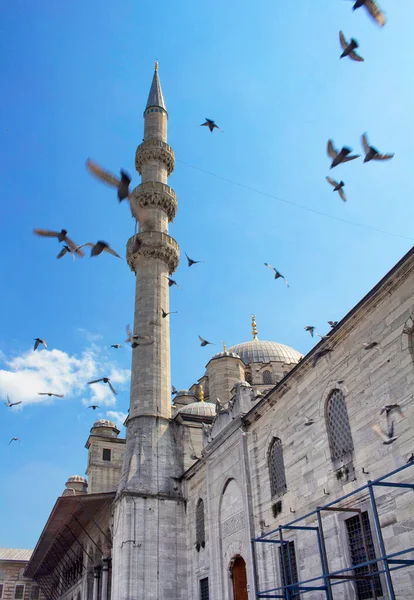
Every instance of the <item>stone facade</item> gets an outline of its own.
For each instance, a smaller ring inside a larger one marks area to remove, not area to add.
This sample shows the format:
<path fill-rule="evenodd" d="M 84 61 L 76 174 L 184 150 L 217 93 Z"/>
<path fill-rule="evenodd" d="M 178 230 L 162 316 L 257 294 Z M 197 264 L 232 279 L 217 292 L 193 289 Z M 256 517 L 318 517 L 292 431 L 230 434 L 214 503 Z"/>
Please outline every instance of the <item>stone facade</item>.
<path fill-rule="evenodd" d="M 24 575 L 26 567 L 30 559 L 32 552 L 31 550 L 13 549 L 4 549 L 0 548 L 0 600 L 44 600 L 44 596 L 37 583 L 30 578 Z"/>

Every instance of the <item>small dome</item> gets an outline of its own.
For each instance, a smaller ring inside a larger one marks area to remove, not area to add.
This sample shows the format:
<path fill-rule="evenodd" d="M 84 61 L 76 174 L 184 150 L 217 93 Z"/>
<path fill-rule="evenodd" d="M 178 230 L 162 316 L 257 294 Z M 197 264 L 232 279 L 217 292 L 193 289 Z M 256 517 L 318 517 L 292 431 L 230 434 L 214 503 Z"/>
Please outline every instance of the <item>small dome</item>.
<path fill-rule="evenodd" d="M 200 402 L 195 402 L 187 405 L 179 409 L 175 414 L 186 414 L 190 415 L 199 416 L 214 417 L 216 413 L 216 407 L 214 403 L 208 402 L 204 402 L 198 401 Z"/>
<path fill-rule="evenodd" d="M 301 360 L 302 354 L 290 347 L 273 341 L 262 341 L 254 338 L 253 340 L 235 345 L 229 349 L 229 352 L 238 354 L 245 364 L 256 363 L 280 362 L 288 364 L 296 364 Z"/>
<path fill-rule="evenodd" d="M 111 421 L 106 419 L 99 419 L 101 420 L 97 420 L 93 425 L 93 428 L 106 427 L 113 428 L 117 429 L 116 425 Z"/>
<path fill-rule="evenodd" d="M 67 483 L 73 483 L 78 482 L 83 483 L 87 483 L 87 479 L 84 477 L 80 475 L 73 475 L 68 478 Z"/>
<path fill-rule="evenodd" d="M 211 360 L 220 358 L 225 357 L 230 357 L 238 359 L 241 359 L 241 357 L 237 354 L 235 352 L 229 351 L 223 351 L 213 356 Z"/>

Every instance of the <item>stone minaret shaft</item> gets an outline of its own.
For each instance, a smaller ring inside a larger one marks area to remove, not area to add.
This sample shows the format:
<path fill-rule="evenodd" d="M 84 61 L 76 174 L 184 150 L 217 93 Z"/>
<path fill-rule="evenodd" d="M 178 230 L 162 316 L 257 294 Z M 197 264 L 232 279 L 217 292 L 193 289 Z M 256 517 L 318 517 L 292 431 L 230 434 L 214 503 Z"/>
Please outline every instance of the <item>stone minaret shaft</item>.
<path fill-rule="evenodd" d="M 136 168 L 142 177 L 142 183 L 133 190 L 130 200 L 132 214 L 139 222 L 139 233 L 129 240 L 127 246 L 127 260 L 136 277 L 134 334 L 150 337 L 150 343 L 145 340 L 132 350 L 132 363 L 130 408 L 127 422 L 126 451 L 114 509 L 112 600 L 180 600 L 185 598 L 185 506 L 176 481 L 183 469 L 182 454 L 178 448 L 171 411 L 170 342 L 169 317 L 162 318 L 162 310 L 169 312 L 169 292 L 168 277 L 176 269 L 179 259 L 178 244 L 168 234 L 168 223 L 174 219 L 177 207 L 175 192 L 167 185 L 167 179 L 174 167 L 174 152 L 166 142 L 168 117 L 160 83 L 157 63 L 144 115 L 144 139 L 136 153 Z"/>

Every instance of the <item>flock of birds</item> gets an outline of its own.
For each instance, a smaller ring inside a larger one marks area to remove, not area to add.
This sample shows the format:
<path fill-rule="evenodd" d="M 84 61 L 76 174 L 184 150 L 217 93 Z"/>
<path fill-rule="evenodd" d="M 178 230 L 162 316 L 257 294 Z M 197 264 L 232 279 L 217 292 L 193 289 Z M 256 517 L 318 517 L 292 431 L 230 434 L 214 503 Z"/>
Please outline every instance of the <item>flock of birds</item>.
<path fill-rule="evenodd" d="M 43 237 L 56 238 L 59 242 L 64 244 L 57 256 L 59 260 L 69 253 L 74 260 L 84 256 L 83 247 L 91 247 L 91 258 L 106 252 L 116 257 L 121 258 L 106 241 L 88 242 L 78 245 L 69 237 L 66 228 L 59 231 L 44 229 L 34 229 L 33 234 Z M 125 170 L 121 169 L 119 178 L 90 159 L 85 163 L 89 172 L 100 180 L 117 189 L 118 202 L 131 198 L 130 191 L 131 177 Z M 385 413 L 387 421 L 387 430 L 382 429 L 379 425 L 373 425 L 373 429 L 386 445 L 391 444 L 399 437 L 394 434 L 394 423 L 389 417 L 395 412 L 404 417 L 399 403 L 385 404 L 381 411 L 381 415 Z M 329 140 L 327 146 L 327 152 L 332 161 L 330 166 L 331 170 L 341 164 L 360 158 L 359 154 L 352 155 L 352 149 L 346 146 L 342 147 L 339 151 L 335 148 L 333 140 Z M 355 0 L 353 10 L 363 7 L 379 26 L 385 26 L 386 19 L 376 0 Z M 383 161 L 393 159 L 394 153 L 382 153 L 376 148 L 369 144 L 367 134 L 363 133 L 362 138 L 362 145 L 364 152 L 364 164 L 373 160 Z M 363 62 L 364 58 L 355 51 L 359 46 L 358 42 L 352 37 L 348 42 L 341 30 L 339 36 L 340 45 L 342 49 L 341 59 L 346 57 L 357 62 Z M 151 336 L 134 334 L 128 324 L 126 341 L 133 349 L 140 345 L 146 345 L 155 343 Z M 337 181 L 330 177 L 325 178 L 345 203 L 346 197 L 343 189 L 345 185 L 343 180 Z M 89 385 L 101 383 L 107 384 L 114 395 L 118 394 L 107 376 L 87 382 Z M 332 348 L 326 347 L 315 353 L 312 364 L 313 368 L 320 358 L 332 352 Z M 223 131 L 212 119 L 206 118 L 205 122 L 200 125 L 207 127 L 211 133 L 216 129 Z M 274 267 L 266 262 L 265 266 L 273 271 L 275 280 L 282 278 L 288 288 L 289 284 L 285 277 Z M 377 341 L 363 343 L 364 350 L 371 350 L 379 345 Z M 35 338 L 34 351 L 41 345 L 47 348 L 46 341 L 40 338 Z M 189 267 L 204 262 L 191 258 L 185 253 Z M 200 345 L 203 347 L 214 344 L 199 335 Z M 50 392 L 40 392 L 37 394 L 60 398 L 64 395 Z M 308 325 L 304 328 L 313 338 L 315 333 L 315 326 Z M 174 279 L 168 276 L 168 285 L 182 289 Z M 5 404 L 9 409 L 22 402 L 11 402 L 8 396 Z M 141 210 L 138 220 L 142 223 L 145 219 L 145 211 Z M 162 309 L 162 319 L 177 311 L 167 312 Z M 314 420 L 306 417 L 305 426 L 313 425 Z M 336 327 L 338 321 L 327 321 L 332 329 Z M 325 335 L 315 334 L 323 340 L 329 339 L 330 334 Z M 122 348 L 122 344 L 112 344 L 110 348 L 118 349 Z M 18 437 L 13 437 L 9 443 L 20 441 Z M 177 393 L 176 387 L 172 386 L 172 395 Z M 87 407 L 96 410 L 99 405 L 92 405 Z M 414 461 L 414 455 L 410 455 L 409 462 Z"/>

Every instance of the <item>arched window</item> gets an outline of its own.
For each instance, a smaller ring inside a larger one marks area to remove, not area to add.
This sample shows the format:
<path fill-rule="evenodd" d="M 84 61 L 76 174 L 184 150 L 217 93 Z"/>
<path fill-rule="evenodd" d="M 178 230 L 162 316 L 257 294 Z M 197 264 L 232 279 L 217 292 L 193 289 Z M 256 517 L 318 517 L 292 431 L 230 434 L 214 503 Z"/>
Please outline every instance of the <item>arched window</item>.
<path fill-rule="evenodd" d="M 196 508 L 196 545 L 198 549 L 205 546 L 205 524 L 204 507 L 204 503 L 202 499 L 199 499 Z"/>
<path fill-rule="evenodd" d="M 276 495 L 283 495 L 287 491 L 285 471 L 283 455 L 282 441 L 278 438 L 274 438 L 269 449 L 268 464 L 269 469 L 271 493 L 272 497 Z"/>
<path fill-rule="evenodd" d="M 327 400 L 326 409 L 326 422 L 329 440 L 332 461 L 337 461 L 342 459 L 353 452 L 353 441 L 345 399 L 343 392 L 338 389 L 334 389 Z"/>
<path fill-rule="evenodd" d="M 266 370 L 263 373 L 263 384 L 272 384 L 272 374 L 270 371 Z"/>

